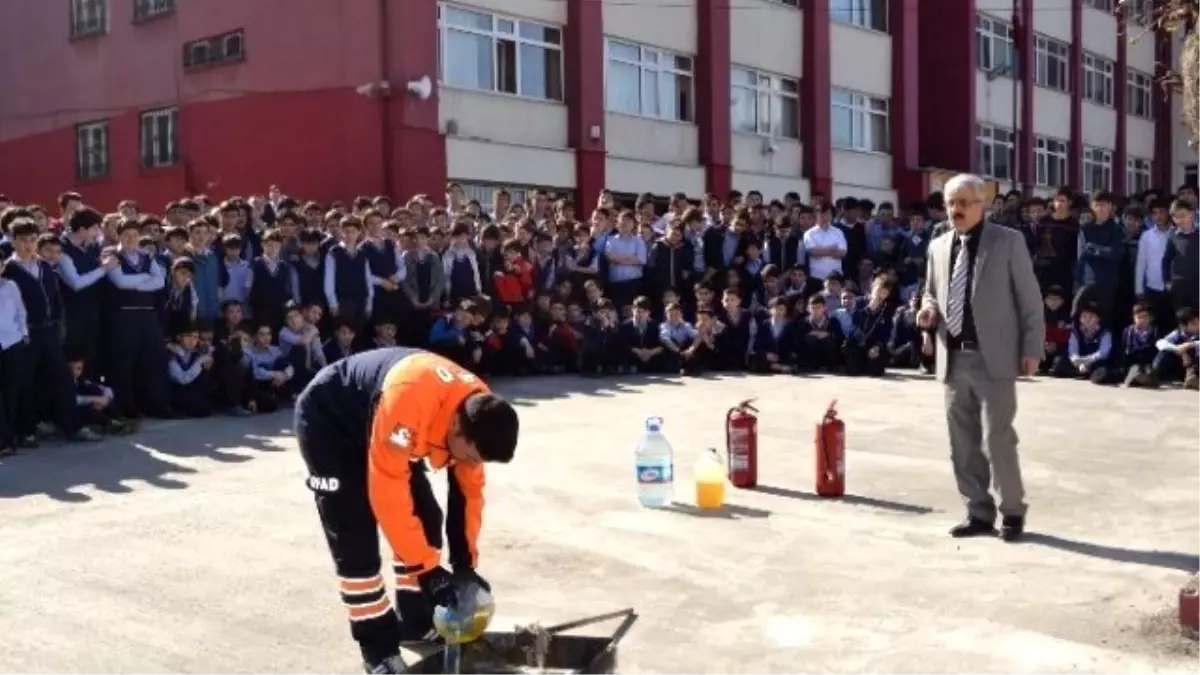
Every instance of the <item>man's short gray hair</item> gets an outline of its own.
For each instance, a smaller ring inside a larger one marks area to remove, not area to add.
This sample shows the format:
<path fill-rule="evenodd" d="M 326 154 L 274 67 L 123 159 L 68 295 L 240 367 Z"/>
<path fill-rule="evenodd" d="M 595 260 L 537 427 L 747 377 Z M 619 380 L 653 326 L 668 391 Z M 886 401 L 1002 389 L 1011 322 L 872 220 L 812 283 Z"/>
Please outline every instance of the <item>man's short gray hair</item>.
<path fill-rule="evenodd" d="M 969 188 L 978 196 L 982 196 L 987 183 L 980 177 L 974 174 L 960 173 L 951 178 L 944 186 L 943 191 L 944 196 L 948 196 L 964 188 Z"/>

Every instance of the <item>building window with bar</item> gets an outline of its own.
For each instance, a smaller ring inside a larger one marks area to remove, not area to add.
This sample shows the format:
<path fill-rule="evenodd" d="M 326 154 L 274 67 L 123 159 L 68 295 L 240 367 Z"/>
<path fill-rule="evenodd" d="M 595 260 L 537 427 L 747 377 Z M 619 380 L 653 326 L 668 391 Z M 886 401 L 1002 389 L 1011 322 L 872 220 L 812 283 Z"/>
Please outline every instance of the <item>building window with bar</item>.
<path fill-rule="evenodd" d="M 689 56 L 679 55 L 668 51 L 610 39 L 607 44 L 606 98 L 608 111 L 683 122 L 694 122 L 693 59 Z"/>
<path fill-rule="evenodd" d="M 978 126 L 977 139 L 979 162 L 978 172 L 982 175 L 991 178 L 1001 180 L 1011 180 L 1014 175 L 1015 148 L 1014 135 L 1011 130 L 982 124 Z"/>
<path fill-rule="evenodd" d="M 77 175 L 78 179 L 82 181 L 91 180 L 108 176 L 109 170 L 108 121 L 97 121 L 80 124 L 76 127 Z"/>
<path fill-rule="evenodd" d="M 439 6 L 440 80 L 445 86 L 552 101 L 563 101 L 563 73 L 562 28 L 537 22 L 443 4 Z"/>
<path fill-rule="evenodd" d="M 1067 179 L 1067 143 L 1061 140 L 1040 136 L 1036 136 L 1034 150 L 1035 158 L 1035 184 L 1041 187 L 1057 187 L 1065 184 Z"/>
<path fill-rule="evenodd" d="M 794 139 L 799 139 L 799 85 L 798 80 L 735 66 L 732 71 L 732 125 L 735 132 Z"/>
<path fill-rule="evenodd" d="M 154 168 L 172 165 L 178 162 L 178 109 L 174 107 L 144 112 L 141 116 L 141 155 L 143 168 Z"/>

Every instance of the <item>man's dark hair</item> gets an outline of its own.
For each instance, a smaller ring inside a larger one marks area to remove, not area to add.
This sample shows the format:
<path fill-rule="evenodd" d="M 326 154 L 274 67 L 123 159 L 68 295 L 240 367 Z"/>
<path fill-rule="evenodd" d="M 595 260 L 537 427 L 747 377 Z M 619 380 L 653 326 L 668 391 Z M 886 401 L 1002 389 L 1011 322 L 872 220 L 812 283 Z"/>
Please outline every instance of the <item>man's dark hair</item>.
<path fill-rule="evenodd" d="M 1176 319 L 1179 326 L 1183 327 L 1197 318 L 1197 314 L 1196 310 L 1190 307 L 1182 307 L 1176 313 Z"/>
<path fill-rule="evenodd" d="M 104 216 L 94 209 L 88 208 L 84 208 L 74 212 L 68 221 L 67 226 L 69 231 L 74 232 L 103 224 Z"/>
<path fill-rule="evenodd" d="M 462 435 L 466 440 L 474 442 L 481 458 L 486 462 L 507 463 L 511 461 L 515 452 L 519 431 L 519 418 L 513 406 L 501 396 L 489 392 L 471 395 L 463 403 L 458 412 L 458 417 Z"/>
<path fill-rule="evenodd" d="M 58 200 L 58 204 L 61 209 L 65 208 L 68 203 L 72 201 L 77 201 L 82 202 L 83 200 L 81 195 L 75 192 L 64 192 L 59 195 Z"/>

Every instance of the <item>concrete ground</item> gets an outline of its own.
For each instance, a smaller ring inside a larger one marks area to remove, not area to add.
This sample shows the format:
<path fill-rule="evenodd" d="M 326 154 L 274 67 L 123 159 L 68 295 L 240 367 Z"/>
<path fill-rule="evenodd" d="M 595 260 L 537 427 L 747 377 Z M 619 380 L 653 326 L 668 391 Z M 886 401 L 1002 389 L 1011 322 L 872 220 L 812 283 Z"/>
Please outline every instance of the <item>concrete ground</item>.
<path fill-rule="evenodd" d="M 1032 532 L 1020 546 L 993 540 L 954 541 L 945 532 L 963 515 L 950 470 L 939 384 L 913 375 L 881 380 L 834 378 L 652 380 L 528 380 L 500 387 L 522 403 L 523 441 L 516 463 L 491 471 L 481 570 L 492 582 L 504 620 L 563 621 L 633 605 L 642 617 L 620 649 L 624 672 L 1196 672 L 1197 661 L 1144 634 L 1146 619 L 1173 606 L 1178 587 L 1198 565 L 1198 398 L 1184 391 L 1134 391 L 1047 380 L 1021 384 L 1019 425 Z M 48 447 L 0 463 L 0 672 L 357 672 L 359 668 L 286 413 L 252 419 L 166 422 L 104 445 Z M 645 415 L 662 415 L 678 454 L 680 493 L 689 499 L 690 466 L 703 447 L 721 445 L 726 406 L 753 396 L 761 397 L 761 491 L 732 493 L 727 517 L 701 517 L 689 509 L 643 512 L 634 503 L 631 452 Z M 854 496 L 836 502 L 813 498 L 813 424 L 835 396 L 848 426 L 848 489 Z"/>

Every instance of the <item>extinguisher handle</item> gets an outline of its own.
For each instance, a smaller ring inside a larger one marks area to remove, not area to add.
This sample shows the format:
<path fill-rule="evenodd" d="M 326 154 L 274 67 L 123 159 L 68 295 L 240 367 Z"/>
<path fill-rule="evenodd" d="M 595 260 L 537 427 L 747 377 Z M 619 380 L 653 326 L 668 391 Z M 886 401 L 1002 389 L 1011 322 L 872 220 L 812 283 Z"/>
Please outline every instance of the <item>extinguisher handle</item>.
<path fill-rule="evenodd" d="M 759 413 L 758 409 L 752 405 L 757 398 L 750 398 L 739 403 L 736 409 L 741 410 L 749 410 L 750 412 Z"/>
<path fill-rule="evenodd" d="M 825 419 L 835 419 L 837 416 L 837 412 L 836 408 L 838 401 L 837 399 L 833 399 L 829 404 L 825 413 Z"/>

